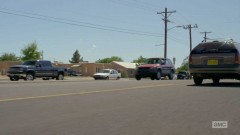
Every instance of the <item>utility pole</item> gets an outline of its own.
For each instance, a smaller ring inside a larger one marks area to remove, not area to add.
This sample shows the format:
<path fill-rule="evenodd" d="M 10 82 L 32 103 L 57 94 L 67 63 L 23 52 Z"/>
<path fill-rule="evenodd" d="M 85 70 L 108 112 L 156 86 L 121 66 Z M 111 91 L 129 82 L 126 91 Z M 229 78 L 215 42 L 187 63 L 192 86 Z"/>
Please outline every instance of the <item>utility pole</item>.
<path fill-rule="evenodd" d="M 192 49 L 192 36 L 191 29 L 194 28 L 198 28 L 197 24 L 196 24 L 193 26 L 190 24 L 182 27 L 185 29 L 189 29 L 189 33 L 190 43 L 190 53 Z"/>
<path fill-rule="evenodd" d="M 171 21 L 168 20 L 168 18 L 171 14 L 177 12 L 175 11 L 167 11 L 167 9 L 166 7 L 164 12 L 157 12 L 157 14 L 160 14 L 164 16 L 163 20 L 165 24 L 165 31 L 164 46 L 164 58 L 167 58 L 167 34 L 168 28 L 167 27 L 167 23 Z"/>
<path fill-rule="evenodd" d="M 207 35 L 208 33 L 212 33 L 213 32 L 208 32 L 204 31 L 206 32 L 200 32 L 200 34 L 204 34 L 205 35 L 204 37 L 204 41 L 205 43 L 207 39 Z"/>
<path fill-rule="evenodd" d="M 41 56 L 42 61 L 43 59 L 43 51 L 42 49 Z"/>

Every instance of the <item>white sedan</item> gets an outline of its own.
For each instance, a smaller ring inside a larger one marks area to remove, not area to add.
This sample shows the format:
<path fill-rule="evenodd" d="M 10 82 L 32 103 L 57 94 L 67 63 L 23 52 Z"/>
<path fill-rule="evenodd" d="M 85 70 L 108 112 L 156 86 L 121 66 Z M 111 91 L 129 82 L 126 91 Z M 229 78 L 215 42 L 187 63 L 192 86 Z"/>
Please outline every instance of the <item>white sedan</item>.
<path fill-rule="evenodd" d="M 117 71 L 113 69 L 104 69 L 103 72 L 99 73 L 95 73 L 93 76 L 93 77 L 95 80 L 99 79 L 103 79 L 107 80 L 112 79 L 119 80 L 121 78 L 121 74 Z"/>

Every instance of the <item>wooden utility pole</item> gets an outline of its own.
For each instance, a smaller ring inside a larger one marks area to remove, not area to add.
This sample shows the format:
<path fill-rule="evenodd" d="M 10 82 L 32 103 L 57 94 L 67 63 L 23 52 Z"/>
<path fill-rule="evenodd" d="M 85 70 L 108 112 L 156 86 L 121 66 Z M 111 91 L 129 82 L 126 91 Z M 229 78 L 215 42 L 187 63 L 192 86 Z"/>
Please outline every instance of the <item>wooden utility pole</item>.
<path fill-rule="evenodd" d="M 190 47 L 190 53 L 192 49 L 192 36 L 191 29 L 194 28 L 198 28 L 197 24 L 196 24 L 193 26 L 190 24 L 183 27 L 185 29 L 189 29 L 189 33 Z"/>
<path fill-rule="evenodd" d="M 206 42 L 207 38 L 207 34 L 212 32 L 200 32 L 200 34 L 204 34 L 204 42 Z"/>
<path fill-rule="evenodd" d="M 164 46 L 164 58 L 167 58 L 167 34 L 168 28 L 167 27 L 167 23 L 171 21 L 168 20 L 168 18 L 172 13 L 174 13 L 177 11 L 167 11 L 167 9 L 166 7 L 164 12 L 157 12 L 157 14 L 162 14 L 164 16 L 163 20 L 165 24 L 165 31 Z M 169 13 L 170 15 L 168 15 Z"/>

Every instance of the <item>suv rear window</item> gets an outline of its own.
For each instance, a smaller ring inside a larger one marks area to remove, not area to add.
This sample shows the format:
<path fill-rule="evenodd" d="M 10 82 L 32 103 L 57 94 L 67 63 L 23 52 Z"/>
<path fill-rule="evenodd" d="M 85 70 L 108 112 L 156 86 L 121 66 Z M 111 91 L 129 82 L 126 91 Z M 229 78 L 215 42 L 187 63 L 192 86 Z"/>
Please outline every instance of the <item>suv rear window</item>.
<path fill-rule="evenodd" d="M 196 54 L 209 53 L 227 53 L 236 52 L 236 49 L 234 45 L 229 43 L 219 42 L 213 43 L 215 42 L 210 42 L 212 43 L 202 43 L 197 46 L 197 48 L 196 46 L 192 52 L 192 54 Z"/>

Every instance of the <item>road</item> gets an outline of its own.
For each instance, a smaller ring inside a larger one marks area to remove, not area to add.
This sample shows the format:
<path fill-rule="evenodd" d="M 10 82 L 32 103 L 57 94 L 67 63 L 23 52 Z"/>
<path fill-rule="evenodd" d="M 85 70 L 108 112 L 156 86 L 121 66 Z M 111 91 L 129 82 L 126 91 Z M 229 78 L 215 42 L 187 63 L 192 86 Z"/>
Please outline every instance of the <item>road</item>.
<path fill-rule="evenodd" d="M 133 80 L 123 79 L 121 80 L 102 80 L 96 81 L 92 80 L 56 81 L 40 81 L 26 82 L 22 81 L 16 82 L 12 82 L 4 81 L 0 82 L 0 135 L 236 135 L 240 133 L 240 81 L 228 80 L 218 86 L 212 85 L 210 81 L 205 81 L 203 86 L 194 86 L 192 80 L 163 80 L 159 81 L 143 80 L 139 81 Z M 228 128 L 212 128 L 212 121 L 228 121 Z"/>

